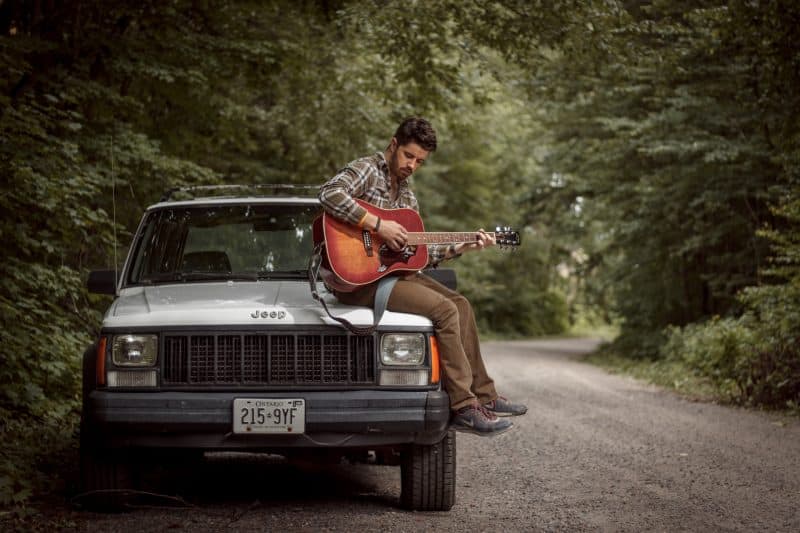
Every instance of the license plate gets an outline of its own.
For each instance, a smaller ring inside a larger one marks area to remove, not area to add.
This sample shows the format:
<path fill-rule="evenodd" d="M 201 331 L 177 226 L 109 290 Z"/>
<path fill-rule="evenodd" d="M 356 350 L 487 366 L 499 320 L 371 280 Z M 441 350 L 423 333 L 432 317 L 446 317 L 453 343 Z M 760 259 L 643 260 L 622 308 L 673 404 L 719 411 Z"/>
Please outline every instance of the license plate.
<path fill-rule="evenodd" d="M 305 401 L 301 399 L 279 399 L 262 398 L 258 399 L 234 399 L 233 406 L 233 433 L 238 434 L 302 434 L 305 430 Z"/>

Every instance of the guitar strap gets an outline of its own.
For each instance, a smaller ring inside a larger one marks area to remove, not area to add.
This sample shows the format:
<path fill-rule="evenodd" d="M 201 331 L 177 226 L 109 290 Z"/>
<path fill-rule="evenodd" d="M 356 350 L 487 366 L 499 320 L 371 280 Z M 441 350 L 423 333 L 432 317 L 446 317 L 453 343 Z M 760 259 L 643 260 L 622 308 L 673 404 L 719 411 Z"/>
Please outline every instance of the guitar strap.
<path fill-rule="evenodd" d="M 378 283 L 373 305 L 374 319 L 373 325 L 369 326 L 356 326 L 344 318 L 335 316 L 331 313 L 324 300 L 319 294 L 317 290 L 319 275 L 319 271 L 322 265 L 322 261 L 324 242 L 316 245 L 309 260 L 308 275 L 312 297 L 320 303 L 330 318 L 340 323 L 355 335 L 362 336 L 372 335 L 375 331 L 385 311 L 390 295 L 395 284 L 400 279 L 396 276 L 386 276 L 380 279 Z"/>

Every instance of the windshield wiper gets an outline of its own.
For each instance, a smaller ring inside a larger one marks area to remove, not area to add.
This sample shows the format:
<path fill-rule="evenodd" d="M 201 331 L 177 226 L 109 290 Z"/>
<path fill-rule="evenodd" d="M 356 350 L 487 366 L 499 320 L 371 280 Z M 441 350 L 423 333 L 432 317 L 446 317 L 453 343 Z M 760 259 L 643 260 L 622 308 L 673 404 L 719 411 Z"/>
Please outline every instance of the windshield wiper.
<path fill-rule="evenodd" d="M 147 284 L 163 283 L 181 281 L 179 282 L 198 281 L 256 281 L 260 278 L 256 273 L 250 272 L 234 272 L 230 273 L 218 272 L 192 271 L 184 271 L 182 272 L 173 272 L 154 275 L 148 278 L 142 280 L 142 283 Z"/>
<path fill-rule="evenodd" d="M 297 269 L 295 270 L 265 271 L 261 271 L 257 274 L 259 279 L 275 279 L 279 280 L 288 279 L 303 279 L 307 277 L 307 269 Z"/>

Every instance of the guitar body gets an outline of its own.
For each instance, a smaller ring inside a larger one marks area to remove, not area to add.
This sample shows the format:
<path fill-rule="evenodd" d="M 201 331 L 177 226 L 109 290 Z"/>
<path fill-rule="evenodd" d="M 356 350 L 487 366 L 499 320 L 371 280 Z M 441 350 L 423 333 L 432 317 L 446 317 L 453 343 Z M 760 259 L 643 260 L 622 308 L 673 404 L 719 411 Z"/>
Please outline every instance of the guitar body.
<path fill-rule="evenodd" d="M 325 253 L 327 261 L 321 272 L 324 280 L 330 287 L 343 292 L 350 292 L 358 288 L 376 281 L 385 276 L 395 272 L 415 272 L 423 269 L 428 263 L 427 245 L 409 246 L 399 252 L 392 251 L 378 235 L 337 219 L 326 212 L 314 222 L 314 243 L 325 242 Z M 411 208 L 389 209 L 382 209 L 361 200 L 355 200 L 363 207 L 383 221 L 390 220 L 399 223 L 409 232 L 424 232 L 423 222 L 418 213 Z"/>
<path fill-rule="evenodd" d="M 407 230 L 407 246 L 399 252 L 392 251 L 378 235 L 341 221 L 325 212 L 315 220 L 313 226 L 313 238 L 316 246 L 324 242 L 325 253 L 319 272 L 326 284 L 337 291 L 350 292 L 393 273 L 416 272 L 426 267 L 429 259 L 427 244 L 477 243 L 481 238 L 477 232 L 441 232 L 425 233 L 420 215 L 411 208 L 383 209 L 361 200 L 354 200 L 369 212 L 377 216 L 383 221 L 395 221 Z M 500 247 L 515 247 L 520 245 L 520 234 L 508 227 L 502 228 L 498 227 L 496 232 L 486 232 Z"/>

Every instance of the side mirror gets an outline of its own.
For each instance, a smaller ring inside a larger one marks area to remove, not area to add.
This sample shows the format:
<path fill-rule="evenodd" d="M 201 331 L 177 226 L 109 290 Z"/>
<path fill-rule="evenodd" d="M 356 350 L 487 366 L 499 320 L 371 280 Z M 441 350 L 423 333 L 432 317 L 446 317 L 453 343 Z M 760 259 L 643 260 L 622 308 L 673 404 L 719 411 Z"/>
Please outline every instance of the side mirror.
<path fill-rule="evenodd" d="M 97 270 L 95 271 L 90 271 L 87 282 L 87 287 L 90 293 L 116 295 L 117 273 L 113 270 Z"/>

